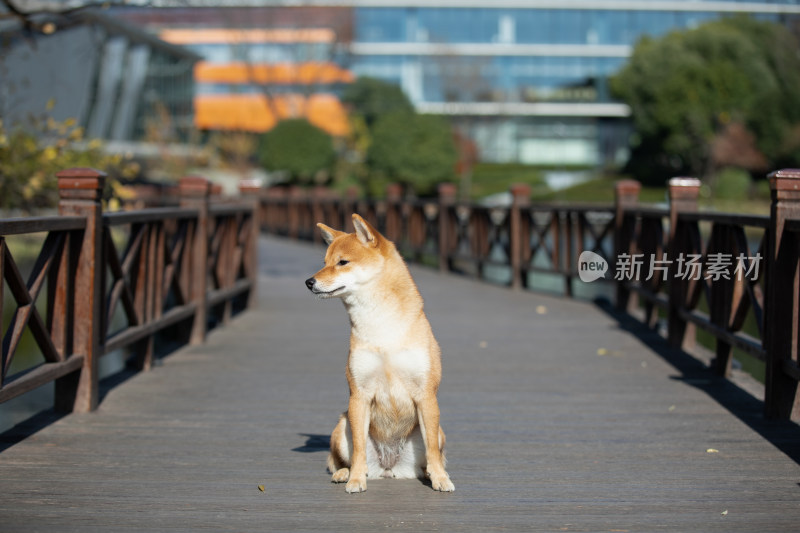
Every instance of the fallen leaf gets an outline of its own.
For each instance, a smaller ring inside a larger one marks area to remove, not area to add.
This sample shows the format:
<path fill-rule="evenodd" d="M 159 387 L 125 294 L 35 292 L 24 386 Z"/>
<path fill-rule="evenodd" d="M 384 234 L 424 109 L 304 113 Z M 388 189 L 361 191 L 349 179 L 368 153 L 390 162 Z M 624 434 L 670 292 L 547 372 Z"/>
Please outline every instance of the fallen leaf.
<path fill-rule="evenodd" d="M 719 453 L 719 450 L 712 448 L 710 448 L 705 451 L 708 453 Z"/>
<path fill-rule="evenodd" d="M 728 514 L 728 510 L 725 510 L 720 514 L 724 516 Z"/>
<path fill-rule="evenodd" d="M 259 491 L 264 492 L 265 490 L 265 489 L 264 485 L 258 485 L 258 487 Z"/>
<path fill-rule="evenodd" d="M 604 348 L 599 348 L 597 351 L 597 355 L 602 356 L 604 356 L 608 354 L 608 350 Z"/>
<path fill-rule="evenodd" d="M 676 406 L 675 405 L 671 405 L 668 409 L 669 412 L 673 412 L 676 408 Z"/>
<path fill-rule="evenodd" d="M 536 313 L 542 315 L 547 313 L 547 309 L 546 306 L 542 305 L 540 305 L 536 307 Z"/>
<path fill-rule="evenodd" d="M 488 343 L 486 341 L 482 341 L 479 343 L 479 347 L 482 348 L 486 348 L 488 347 Z"/>

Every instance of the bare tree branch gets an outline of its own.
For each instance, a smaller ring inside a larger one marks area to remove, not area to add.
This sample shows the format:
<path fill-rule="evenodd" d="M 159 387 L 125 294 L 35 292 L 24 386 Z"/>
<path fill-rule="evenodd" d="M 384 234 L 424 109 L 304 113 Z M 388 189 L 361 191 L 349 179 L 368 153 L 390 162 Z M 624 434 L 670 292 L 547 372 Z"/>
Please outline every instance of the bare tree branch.
<path fill-rule="evenodd" d="M 36 20 L 47 15 L 67 15 L 91 8 L 105 8 L 113 6 L 146 6 L 150 4 L 150 0 L 69 0 L 65 1 L 49 0 L 0 0 L 0 20 L 4 19 L 15 18 L 19 20 L 26 31 L 42 31 L 46 33 L 52 32 L 54 28 L 51 22 L 40 22 Z"/>

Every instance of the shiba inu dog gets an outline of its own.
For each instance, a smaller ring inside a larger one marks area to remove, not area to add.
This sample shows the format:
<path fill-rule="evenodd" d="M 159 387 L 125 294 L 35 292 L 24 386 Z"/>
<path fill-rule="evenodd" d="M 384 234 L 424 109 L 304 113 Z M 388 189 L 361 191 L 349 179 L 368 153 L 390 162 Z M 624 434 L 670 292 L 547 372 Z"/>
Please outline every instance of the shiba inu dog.
<path fill-rule="evenodd" d="M 366 491 L 368 478 L 429 478 L 435 491 L 454 491 L 454 486 L 445 470 L 445 435 L 441 428 L 437 393 L 441 378 L 441 353 L 423 309 L 423 301 L 406 265 L 394 245 L 357 214 L 353 214 L 354 233 L 350 234 L 317 224 L 328 247 L 325 257 L 325 266 L 304 283 L 319 298 L 341 298 L 349 315 L 351 325 L 350 348 L 346 371 L 350 392 L 348 409 L 340 418 L 332 434 L 328 467 L 334 483 L 346 483 L 346 492 L 353 493 Z"/>

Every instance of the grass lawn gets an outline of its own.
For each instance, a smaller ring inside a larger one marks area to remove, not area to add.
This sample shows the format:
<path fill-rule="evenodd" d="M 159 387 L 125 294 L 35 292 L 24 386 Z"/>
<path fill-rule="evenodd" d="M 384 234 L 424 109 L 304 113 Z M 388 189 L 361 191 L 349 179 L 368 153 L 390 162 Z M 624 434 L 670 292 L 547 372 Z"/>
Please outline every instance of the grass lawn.
<path fill-rule="evenodd" d="M 605 176 L 558 191 L 549 191 L 538 197 L 534 196 L 535 201 L 550 201 L 566 203 L 614 203 L 614 189 L 615 183 L 624 178 L 620 176 Z M 655 203 L 666 202 L 667 196 L 665 187 L 643 187 L 640 194 L 640 203 Z"/>
<path fill-rule="evenodd" d="M 550 190 L 543 179 L 547 168 L 516 164 L 498 164 L 482 163 L 475 165 L 472 173 L 470 191 L 470 199 L 475 200 L 494 194 L 508 191 L 511 186 L 518 183 L 528 184 L 531 188 L 531 199 L 535 202 L 582 203 L 605 203 L 610 204 L 614 202 L 614 184 L 627 176 L 603 175 L 590 181 L 557 191 Z M 758 182 L 744 197 L 732 198 L 725 194 L 716 194 L 705 186 L 701 191 L 699 202 L 701 208 L 721 212 L 768 215 L 770 206 L 769 192 L 765 182 Z M 643 186 L 639 198 L 642 204 L 667 204 L 667 187 L 647 187 Z M 558 170 L 586 170 L 580 168 Z"/>
<path fill-rule="evenodd" d="M 545 169 L 521 164 L 501 164 L 479 163 L 473 167 L 470 183 L 470 199 L 477 200 L 494 194 L 507 192 L 512 185 L 522 183 L 529 185 L 533 194 L 542 194 L 548 190 L 543 177 Z"/>

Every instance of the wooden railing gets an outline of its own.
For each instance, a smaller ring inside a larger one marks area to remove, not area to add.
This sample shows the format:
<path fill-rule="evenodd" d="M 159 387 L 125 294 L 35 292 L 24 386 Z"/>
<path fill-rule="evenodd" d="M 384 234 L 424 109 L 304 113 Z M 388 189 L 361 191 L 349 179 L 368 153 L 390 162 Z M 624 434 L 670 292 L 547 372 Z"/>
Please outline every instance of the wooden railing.
<path fill-rule="evenodd" d="M 0 220 L 0 317 L 2 312 L 4 282 L 8 285 L 17 306 L 4 333 L 0 371 L 0 403 L 54 381 L 56 409 L 91 411 L 98 403 L 98 358 L 125 348 L 139 368 L 149 368 L 153 363 L 156 336 L 169 327 L 183 329 L 189 342 L 202 343 L 211 320 L 229 321 L 234 303 L 250 304 L 255 293 L 257 227 L 255 206 L 252 202 L 218 205 L 210 203 L 210 182 L 193 176 L 180 180 L 181 207 L 102 213 L 101 196 L 106 175 L 91 169 L 71 169 L 58 174 L 60 198 L 58 216 Z M 5 236 L 43 232 L 47 235 L 26 283 L 7 244 Z M 27 325 L 44 360 L 9 377 L 8 373 Z M 46 293 L 43 312 L 36 304 L 43 289 Z"/>
<path fill-rule="evenodd" d="M 616 184 L 614 205 L 529 205 L 529 190 L 523 186 L 512 187 L 510 205 L 495 207 L 457 203 L 453 185 L 443 184 L 436 200 L 404 200 L 397 186 L 389 186 L 385 200 L 367 201 L 351 196 L 340 198 L 320 189 L 307 194 L 299 189 L 252 189 L 246 192 L 259 196 L 261 208 L 259 219 L 265 232 L 320 242 L 316 222 L 352 231 L 350 214 L 357 211 L 397 244 L 402 254 L 411 260 L 438 266 L 442 271 L 453 271 L 522 288 L 531 286 L 543 274 L 561 279 L 564 294 L 571 296 L 580 281 L 578 258 L 582 251 L 592 252 L 607 262 L 608 274 L 592 283 L 613 283 L 617 307 L 638 317 L 655 329 L 666 323 L 666 335 L 671 345 L 692 350 L 698 328 L 714 338 L 714 371 L 726 377 L 730 372 L 734 347 L 766 362 L 765 414 L 772 418 L 800 418 L 798 335 L 800 290 L 798 286 L 798 238 L 800 234 L 800 170 L 784 170 L 771 174 L 772 212 L 770 216 L 702 213 L 696 208 L 701 183 L 689 177 L 670 180 L 668 207 L 638 205 L 639 183 L 627 179 Z M 501 269 L 501 274 L 486 275 L 489 268 Z"/>

